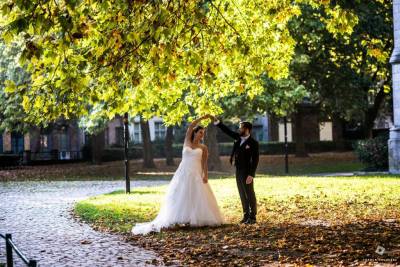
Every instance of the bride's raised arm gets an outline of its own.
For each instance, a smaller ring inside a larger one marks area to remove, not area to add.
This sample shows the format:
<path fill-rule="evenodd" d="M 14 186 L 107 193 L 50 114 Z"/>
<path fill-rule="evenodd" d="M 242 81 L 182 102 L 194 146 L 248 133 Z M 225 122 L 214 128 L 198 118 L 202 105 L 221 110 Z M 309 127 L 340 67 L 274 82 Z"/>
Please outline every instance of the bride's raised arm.
<path fill-rule="evenodd" d="M 209 115 L 205 115 L 201 117 L 192 121 L 190 125 L 189 125 L 187 130 L 186 133 L 184 142 L 184 146 L 189 144 L 190 145 L 192 140 L 191 139 L 194 127 L 201 121 L 205 119 L 208 119 L 212 117 Z"/>

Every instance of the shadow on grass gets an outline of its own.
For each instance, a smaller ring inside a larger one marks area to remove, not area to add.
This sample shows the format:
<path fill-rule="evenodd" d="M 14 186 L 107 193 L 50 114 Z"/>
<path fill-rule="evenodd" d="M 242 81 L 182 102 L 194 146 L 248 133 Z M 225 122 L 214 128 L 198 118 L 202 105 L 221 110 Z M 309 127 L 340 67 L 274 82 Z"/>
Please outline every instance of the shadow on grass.
<path fill-rule="evenodd" d="M 193 228 L 187 227 L 180 227 L 147 237 L 137 236 L 129 237 L 136 242 L 144 243 L 162 254 L 170 262 L 172 255 L 184 265 L 189 263 L 204 266 L 213 262 L 223 262 L 228 265 L 242 263 L 259 266 L 269 263 L 280 263 L 326 265 L 336 266 L 340 265 L 376 263 L 385 263 L 395 265 L 400 264 L 400 225 L 393 222 L 385 222 L 381 221 L 371 222 L 367 221 L 335 226 L 316 225 L 312 222 L 303 224 L 288 224 L 270 225 L 266 222 L 250 226 L 228 225 L 216 228 L 212 227 Z M 383 253 L 376 253 L 378 245 L 385 249 Z"/>

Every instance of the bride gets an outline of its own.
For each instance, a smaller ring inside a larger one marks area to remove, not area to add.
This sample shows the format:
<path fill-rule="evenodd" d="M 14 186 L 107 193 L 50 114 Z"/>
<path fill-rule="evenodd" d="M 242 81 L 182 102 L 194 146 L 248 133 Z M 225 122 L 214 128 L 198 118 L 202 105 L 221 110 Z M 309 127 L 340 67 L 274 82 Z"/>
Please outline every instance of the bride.
<path fill-rule="evenodd" d="M 204 136 L 205 129 L 201 126 L 197 125 L 201 120 L 212 118 L 209 114 L 193 121 L 189 126 L 186 133 L 182 154 L 182 160 L 171 181 L 167 189 L 165 199 L 157 216 L 153 221 L 145 223 L 140 223 L 135 225 L 132 230 L 132 234 L 146 234 L 154 231 L 158 232 L 163 228 L 167 228 L 179 224 L 188 224 L 191 226 L 214 226 L 223 224 L 224 220 L 219 209 L 214 195 L 208 182 L 208 167 L 207 163 L 208 155 L 208 151 L 206 146 L 200 143 Z"/>

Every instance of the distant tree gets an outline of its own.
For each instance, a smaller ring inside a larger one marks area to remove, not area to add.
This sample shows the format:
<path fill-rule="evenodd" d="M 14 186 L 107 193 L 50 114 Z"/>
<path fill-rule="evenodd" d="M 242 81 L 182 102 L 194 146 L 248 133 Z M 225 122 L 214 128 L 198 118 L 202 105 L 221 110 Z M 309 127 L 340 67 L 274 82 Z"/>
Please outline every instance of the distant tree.
<path fill-rule="evenodd" d="M 156 166 L 154 162 L 154 156 L 153 149 L 151 141 L 149 124 L 148 120 L 146 120 L 141 117 L 140 120 L 141 131 L 142 135 L 143 153 L 143 167 L 146 168 L 155 168 Z"/>
<path fill-rule="evenodd" d="M 8 130 L 11 131 L 18 131 L 22 132 L 26 131 L 29 126 L 25 119 L 26 115 L 22 106 L 22 97 L 18 94 L 9 94 L 6 88 L 8 87 L 12 89 L 16 88 L 16 86 L 23 84 L 29 84 L 30 80 L 30 74 L 25 70 L 24 66 L 19 63 L 19 58 L 23 49 L 23 43 L 19 42 L 15 42 L 8 46 L 5 45 L 5 43 L 0 41 L 0 131 Z"/>
<path fill-rule="evenodd" d="M 292 61 L 290 71 L 292 77 L 305 86 L 313 102 L 319 105 L 321 111 L 335 118 L 342 118 L 348 121 L 357 121 L 362 122 L 365 137 L 371 137 L 373 125 L 379 110 L 387 99 L 391 98 L 386 96 L 390 93 L 391 81 L 391 69 L 388 62 L 393 45 L 392 12 L 392 1 L 336 1 L 343 10 L 347 10 L 356 16 L 358 20 L 351 33 L 345 34 L 339 34 L 330 32 L 325 21 L 332 16 L 329 10 L 302 5 L 302 14 L 292 19 L 289 25 L 290 32 L 296 41 L 296 58 Z"/>
<path fill-rule="evenodd" d="M 174 132 L 174 127 L 172 126 L 167 126 L 166 131 L 164 147 L 165 156 L 166 158 L 166 165 L 169 166 L 173 166 L 175 165 L 174 160 L 173 150 Z"/>

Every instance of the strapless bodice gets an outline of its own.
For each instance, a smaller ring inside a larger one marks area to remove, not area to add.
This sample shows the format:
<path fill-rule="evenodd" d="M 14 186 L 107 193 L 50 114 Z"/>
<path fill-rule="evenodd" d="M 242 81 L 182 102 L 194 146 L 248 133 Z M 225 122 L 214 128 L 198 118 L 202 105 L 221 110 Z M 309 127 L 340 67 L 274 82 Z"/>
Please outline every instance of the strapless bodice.
<path fill-rule="evenodd" d="M 182 160 L 181 165 L 183 165 L 186 167 L 192 168 L 195 169 L 200 169 L 201 171 L 201 162 L 203 150 L 200 148 L 192 148 L 188 146 L 184 146 L 182 152 Z"/>

